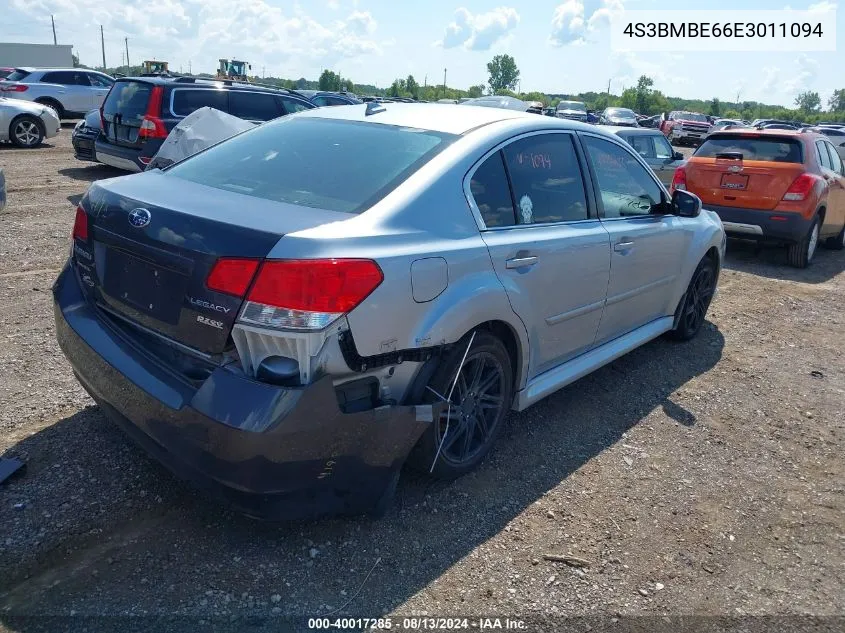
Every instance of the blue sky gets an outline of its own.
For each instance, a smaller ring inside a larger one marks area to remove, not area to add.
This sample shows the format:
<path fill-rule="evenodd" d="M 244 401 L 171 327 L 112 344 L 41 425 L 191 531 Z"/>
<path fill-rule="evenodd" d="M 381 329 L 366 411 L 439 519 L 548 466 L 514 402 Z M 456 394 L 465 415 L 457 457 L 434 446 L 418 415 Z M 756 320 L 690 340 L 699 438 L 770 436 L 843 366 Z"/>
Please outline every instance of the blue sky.
<path fill-rule="evenodd" d="M 828 0 L 713 0 L 536 0 L 518 3 L 510 0 L 427 0 L 421 3 L 398 0 L 312 0 L 300 3 L 278 0 L 52 0 L 4 0 L 12 5 L 0 18 L 0 41 L 52 42 L 49 14 L 55 14 L 59 42 L 73 44 L 86 65 L 100 64 L 99 23 L 105 26 L 107 64 L 120 64 L 124 37 L 128 37 L 131 62 L 147 58 L 167 59 L 175 69 L 214 72 L 219 57 L 234 57 L 251 61 L 255 72 L 279 76 L 316 78 L 323 68 L 330 68 L 358 82 L 386 86 L 397 76 L 413 74 L 419 82 L 443 82 L 443 69 L 448 68 L 448 85 L 462 87 L 487 82 L 486 63 L 498 52 L 513 55 L 521 72 L 521 89 L 556 93 L 606 90 L 610 79 L 612 92 L 618 93 L 643 73 L 654 77 L 656 87 L 668 95 L 689 97 L 754 100 L 791 105 L 796 93 L 808 89 L 820 91 L 824 103 L 834 89 L 845 87 L 845 55 L 840 42 L 837 53 L 611 53 L 608 16 L 623 9 L 803 9 L 836 4 Z M 845 11 L 836 11 L 837 32 L 845 32 Z"/>

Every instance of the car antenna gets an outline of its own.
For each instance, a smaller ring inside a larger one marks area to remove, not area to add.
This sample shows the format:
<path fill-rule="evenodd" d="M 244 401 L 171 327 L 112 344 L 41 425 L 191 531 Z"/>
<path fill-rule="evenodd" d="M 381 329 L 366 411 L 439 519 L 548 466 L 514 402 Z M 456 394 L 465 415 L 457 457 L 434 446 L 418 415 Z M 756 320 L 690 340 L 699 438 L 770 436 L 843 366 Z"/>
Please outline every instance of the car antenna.
<path fill-rule="evenodd" d="M 369 116 L 375 114 L 386 111 L 386 107 L 381 102 L 371 101 L 366 104 L 365 116 Z"/>

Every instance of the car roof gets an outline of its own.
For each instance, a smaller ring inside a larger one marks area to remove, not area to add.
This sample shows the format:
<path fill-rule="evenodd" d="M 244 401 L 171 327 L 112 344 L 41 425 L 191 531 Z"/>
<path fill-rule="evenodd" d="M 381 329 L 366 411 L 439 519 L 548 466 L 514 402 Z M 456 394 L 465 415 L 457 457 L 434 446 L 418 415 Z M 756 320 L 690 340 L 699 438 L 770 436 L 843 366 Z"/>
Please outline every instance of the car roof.
<path fill-rule="evenodd" d="M 97 70 L 88 68 L 58 67 L 16 67 L 13 69 L 31 73 L 36 72 L 54 72 L 58 71 L 65 72 L 91 72 L 108 76 L 107 74 Z"/>
<path fill-rule="evenodd" d="M 149 83 L 155 85 L 169 86 L 175 88 L 210 89 L 218 90 L 222 88 L 230 90 L 276 93 L 307 99 L 306 97 L 298 92 L 286 89 L 260 84 L 253 84 L 228 80 L 217 80 L 213 78 L 208 78 L 145 76 L 129 76 L 127 77 L 119 77 L 114 81 L 118 82 L 137 81 Z M 193 81 L 186 80 L 193 79 Z"/>
<path fill-rule="evenodd" d="M 560 129 L 565 128 L 596 132 L 596 127 L 583 123 L 501 108 L 453 104 L 404 103 L 395 103 L 380 104 L 382 109 L 367 116 L 368 104 L 361 104 L 314 109 L 297 113 L 295 117 L 312 117 L 365 122 L 427 130 L 447 134 L 462 135 L 483 126 L 504 121 L 513 123 L 515 127 Z"/>
<path fill-rule="evenodd" d="M 614 134 L 618 134 L 620 132 L 624 132 L 627 134 L 652 135 L 663 135 L 663 132 L 654 128 L 644 128 L 642 127 L 638 128 L 622 126 L 601 126 L 601 129 L 603 129 Z"/>

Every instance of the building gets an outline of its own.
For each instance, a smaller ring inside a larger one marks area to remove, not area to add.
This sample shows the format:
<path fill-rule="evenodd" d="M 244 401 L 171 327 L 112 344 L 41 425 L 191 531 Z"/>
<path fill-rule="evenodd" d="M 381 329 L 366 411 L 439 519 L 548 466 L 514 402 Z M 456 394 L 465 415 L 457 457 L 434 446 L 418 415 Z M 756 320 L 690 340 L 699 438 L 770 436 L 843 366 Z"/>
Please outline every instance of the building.
<path fill-rule="evenodd" d="M 72 45 L 58 45 L 15 43 L 0 43 L 0 67 L 19 67 L 23 66 L 36 67 L 61 67 L 68 68 L 73 67 Z"/>

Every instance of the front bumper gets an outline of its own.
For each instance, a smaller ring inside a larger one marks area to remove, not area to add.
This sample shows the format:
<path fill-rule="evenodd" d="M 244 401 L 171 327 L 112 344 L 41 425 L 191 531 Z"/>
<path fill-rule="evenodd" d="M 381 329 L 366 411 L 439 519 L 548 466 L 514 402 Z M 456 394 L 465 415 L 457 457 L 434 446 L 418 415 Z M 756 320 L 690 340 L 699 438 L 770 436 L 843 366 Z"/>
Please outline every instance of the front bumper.
<path fill-rule="evenodd" d="M 783 212 L 775 210 L 760 210 L 732 207 L 716 206 L 707 204 L 706 208 L 713 211 L 719 215 L 728 236 L 749 239 L 791 242 L 798 242 L 806 237 L 810 228 L 811 220 L 804 218 L 801 214 L 793 212 Z M 785 219 L 773 221 L 772 216 Z"/>
<path fill-rule="evenodd" d="M 79 380 L 105 414 L 143 448 L 180 478 L 189 480 L 235 510 L 256 517 L 275 520 L 309 518 L 329 514 L 350 514 L 379 510 L 389 500 L 406 456 L 439 411 L 429 406 L 385 406 L 356 414 L 341 413 L 330 375 L 304 388 L 282 388 L 255 381 L 233 368 L 219 366 L 197 389 L 112 326 L 82 295 L 74 266 L 67 264 L 53 286 L 54 308 L 58 341 Z"/>
<path fill-rule="evenodd" d="M 74 150 L 74 157 L 79 160 L 84 161 L 98 162 L 96 157 L 95 146 L 95 141 L 99 133 L 97 130 L 91 131 L 90 128 L 82 128 L 81 130 L 72 132 L 72 143 Z"/>

